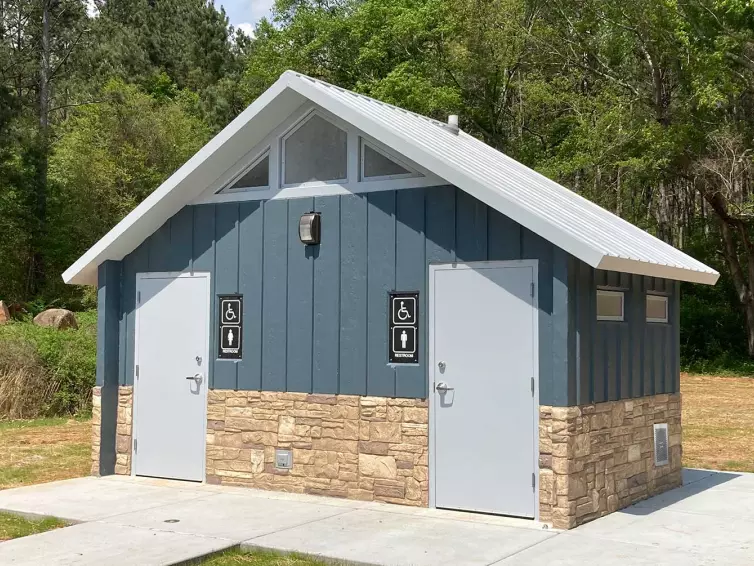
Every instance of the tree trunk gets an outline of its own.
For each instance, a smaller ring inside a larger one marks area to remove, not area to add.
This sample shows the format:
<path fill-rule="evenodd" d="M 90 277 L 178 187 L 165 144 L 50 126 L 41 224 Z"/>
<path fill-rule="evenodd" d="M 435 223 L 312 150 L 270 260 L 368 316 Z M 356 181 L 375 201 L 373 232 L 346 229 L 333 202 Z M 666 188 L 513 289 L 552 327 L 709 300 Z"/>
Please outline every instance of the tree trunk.
<path fill-rule="evenodd" d="M 45 277 L 44 259 L 42 253 L 46 231 L 47 187 L 48 177 L 49 135 L 50 67 L 50 22 L 51 0 L 42 0 L 42 29 L 40 45 L 39 95 L 38 108 L 39 131 L 38 136 L 38 152 L 35 175 L 36 203 L 35 212 L 37 227 L 37 233 L 33 243 L 34 248 L 32 278 L 29 288 L 31 294 L 37 294 L 41 290 Z"/>

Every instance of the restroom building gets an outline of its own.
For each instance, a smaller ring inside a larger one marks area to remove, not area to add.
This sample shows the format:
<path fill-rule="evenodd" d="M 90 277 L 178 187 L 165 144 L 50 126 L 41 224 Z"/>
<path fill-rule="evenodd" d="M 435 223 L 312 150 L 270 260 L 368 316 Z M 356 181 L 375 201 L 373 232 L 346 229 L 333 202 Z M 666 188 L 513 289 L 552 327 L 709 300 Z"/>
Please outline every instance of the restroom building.
<path fill-rule="evenodd" d="M 289 71 L 79 259 L 63 276 L 67 283 L 98 285 L 98 364 L 94 398 L 93 473 L 137 475 L 518 516 L 569 528 L 681 484 L 681 411 L 679 389 L 679 281 L 713 285 L 719 276 L 714 270 L 461 131 L 454 116 L 446 124 Z"/>

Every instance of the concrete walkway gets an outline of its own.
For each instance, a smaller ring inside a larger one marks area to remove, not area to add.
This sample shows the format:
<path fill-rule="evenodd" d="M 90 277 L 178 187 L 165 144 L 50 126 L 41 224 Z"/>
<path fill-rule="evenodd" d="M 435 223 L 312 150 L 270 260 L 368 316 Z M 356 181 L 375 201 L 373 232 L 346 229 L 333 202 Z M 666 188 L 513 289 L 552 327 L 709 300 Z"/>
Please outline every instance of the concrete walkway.
<path fill-rule="evenodd" d="M 754 474 L 744 474 L 686 470 L 685 486 L 569 532 L 552 531 L 532 522 L 499 517 L 243 489 L 141 478 L 82 478 L 0 492 L 0 509 L 30 515 L 51 515 L 79 523 L 63 529 L 0 543 L 0 565 L 159 565 L 174 564 L 234 546 L 267 548 L 312 554 L 359 564 L 436 566 L 443 565 L 616 564 L 637 565 L 749 565 L 754 563 Z"/>

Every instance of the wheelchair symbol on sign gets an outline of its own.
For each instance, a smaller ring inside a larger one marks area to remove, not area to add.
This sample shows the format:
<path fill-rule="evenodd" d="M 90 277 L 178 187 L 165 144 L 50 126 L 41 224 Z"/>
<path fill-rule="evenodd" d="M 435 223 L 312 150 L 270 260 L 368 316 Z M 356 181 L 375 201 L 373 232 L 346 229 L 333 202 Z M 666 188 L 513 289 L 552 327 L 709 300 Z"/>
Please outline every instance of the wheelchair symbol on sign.
<path fill-rule="evenodd" d="M 230 302 L 226 303 L 227 306 L 226 311 L 224 316 L 227 321 L 232 321 L 236 320 L 237 316 L 235 312 L 232 307 Z"/>
<path fill-rule="evenodd" d="M 397 313 L 397 316 L 400 321 L 404 321 L 408 320 L 411 316 L 410 312 L 408 310 L 404 305 L 404 301 L 400 301 L 400 307 Z"/>

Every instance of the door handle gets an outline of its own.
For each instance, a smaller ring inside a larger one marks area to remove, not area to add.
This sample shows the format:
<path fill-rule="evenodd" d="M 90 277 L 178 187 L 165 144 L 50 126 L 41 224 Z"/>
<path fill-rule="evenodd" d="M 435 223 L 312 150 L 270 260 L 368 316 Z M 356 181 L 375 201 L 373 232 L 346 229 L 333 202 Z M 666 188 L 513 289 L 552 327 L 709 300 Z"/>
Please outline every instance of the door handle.
<path fill-rule="evenodd" d="M 203 374 L 199 373 L 194 374 L 196 375 L 190 376 L 188 376 L 184 379 L 189 380 L 194 380 L 196 384 L 200 384 L 202 382 L 203 378 Z"/>
<path fill-rule="evenodd" d="M 448 391 L 454 390 L 454 387 L 450 387 L 444 382 L 442 381 L 437 383 L 435 389 L 440 393 L 445 393 Z"/>

